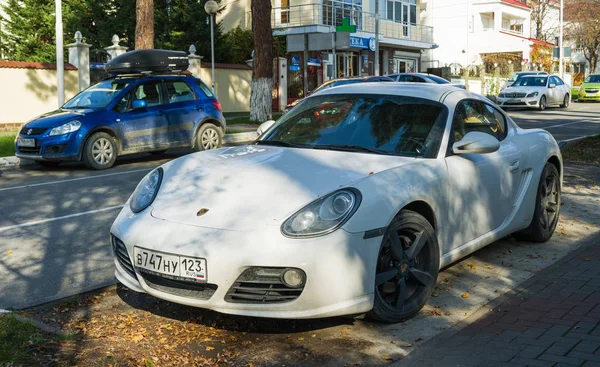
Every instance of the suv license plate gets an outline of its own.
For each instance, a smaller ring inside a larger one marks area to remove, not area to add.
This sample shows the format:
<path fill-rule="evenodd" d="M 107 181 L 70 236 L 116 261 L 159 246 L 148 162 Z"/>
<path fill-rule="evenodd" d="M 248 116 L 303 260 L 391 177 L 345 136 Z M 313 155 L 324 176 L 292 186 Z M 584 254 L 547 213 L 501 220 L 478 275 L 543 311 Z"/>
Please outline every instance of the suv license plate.
<path fill-rule="evenodd" d="M 35 147 L 35 139 L 31 138 L 18 138 L 17 143 L 18 146 L 23 147 Z"/>

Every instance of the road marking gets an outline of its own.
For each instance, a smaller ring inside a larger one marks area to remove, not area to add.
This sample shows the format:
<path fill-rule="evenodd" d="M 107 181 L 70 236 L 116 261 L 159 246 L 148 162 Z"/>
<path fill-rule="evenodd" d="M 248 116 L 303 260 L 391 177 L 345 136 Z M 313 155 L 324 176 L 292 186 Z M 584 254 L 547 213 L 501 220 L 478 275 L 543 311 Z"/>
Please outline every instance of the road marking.
<path fill-rule="evenodd" d="M 116 205 L 118 206 L 113 206 L 95 210 L 73 214 L 52 218 L 30 222 L 14 225 L 4 227 L 0 227 L 0 232 L 8 231 L 14 229 L 36 225 L 67 219 L 93 214 L 116 209 L 119 209 L 123 207 L 123 205 Z"/>
<path fill-rule="evenodd" d="M 107 177 L 126 174 L 147 171 L 151 170 L 154 168 L 147 169 L 141 169 L 122 172 L 111 173 L 107 174 L 89 176 L 62 180 L 46 182 L 34 184 L 18 186 L 4 188 L 0 188 L 0 191 L 5 191 L 19 189 L 35 187 L 70 182 L 85 180 L 96 178 Z"/>
<path fill-rule="evenodd" d="M 576 124 L 589 122 L 592 123 L 596 123 L 589 119 L 588 120 L 584 120 L 560 124 L 544 127 L 541 128 L 546 129 L 560 127 Z"/>

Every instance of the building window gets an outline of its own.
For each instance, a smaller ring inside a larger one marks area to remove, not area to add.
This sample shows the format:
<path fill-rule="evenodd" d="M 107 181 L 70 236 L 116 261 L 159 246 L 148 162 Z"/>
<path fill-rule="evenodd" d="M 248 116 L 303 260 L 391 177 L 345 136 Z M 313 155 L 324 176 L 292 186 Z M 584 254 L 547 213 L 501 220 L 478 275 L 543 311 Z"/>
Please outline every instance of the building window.
<path fill-rule="evenodd" d="M 333 25 L 337 26 L 342 24 L 342 19 L 347 18 L 349 19 L 351 25 L 356 25 L 358 30 L 362 30 L 362 0 L 322 0 L 323 8 L 323 23 L 327 25 Z"/>
<path fill-rule="evenodd" d="M 417 13 L 416 0 L 387 0 L 387 11 L 386 18 L 395 22 L 401 22 L 406 24 L 417 25 Z"/>
<path fill-rule="evenodd" d="M 281 23 L 289 23 L 289 10 L 290 12 L 289 5 L 289 0 L 281 0 Z"/>

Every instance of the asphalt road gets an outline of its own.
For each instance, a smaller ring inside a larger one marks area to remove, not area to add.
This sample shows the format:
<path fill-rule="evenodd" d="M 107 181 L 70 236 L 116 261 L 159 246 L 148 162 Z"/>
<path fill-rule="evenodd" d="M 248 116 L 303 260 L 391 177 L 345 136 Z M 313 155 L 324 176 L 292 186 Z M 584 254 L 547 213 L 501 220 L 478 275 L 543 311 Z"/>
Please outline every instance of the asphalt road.
<path fill-rule="evenodd" d="M 97 288 L 113 283 L 113 264 L 108 243 L 108 232 L 121 207 L 143 176 L 153 168 L 189 151 L 168 152 L 161 156 L 140 155 L 119 160 L 113 169 L 102 171 L 88 171 L 81 165 L 66 165 L 51 169 L 36 167 L 4 169 L 0 176 L 0 280 L 0 309 L 21 309 Z M 544 128 L 551 132 L 558 140 L 567 141 L 584 136 L 600 133 L 600 104 L 586 104 L 574 103 L 567 109 L 553 108 L 543 112 L 524 110 L 510 110 L 509 113 L 522 128 Z"/>

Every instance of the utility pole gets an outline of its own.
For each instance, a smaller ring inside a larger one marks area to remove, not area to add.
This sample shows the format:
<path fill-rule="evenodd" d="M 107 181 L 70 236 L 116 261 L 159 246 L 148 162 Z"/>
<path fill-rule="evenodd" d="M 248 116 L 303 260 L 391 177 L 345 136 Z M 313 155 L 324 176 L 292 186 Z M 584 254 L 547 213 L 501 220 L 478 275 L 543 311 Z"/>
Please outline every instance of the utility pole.
<path fill-rule="evenodd" d="M 58 103 L 58 107 L 61 107 L 64 103 L 64 66 L 63 35 L 62 12 L 62 7 L 61 0 L 55 0 L 55 15 L 56 49 L 56 59 L 57 81 Z"/>
<path fill-rule="evenodd" d="M 560 21 L 559 42 L 559 74 L 562 80 L 563 78 L 564 80 L 564 64 L 563 66 L 564 59 L 563 38 L 563 23 L 564 1 L 560 0 Z"/>
<path fill-rule="evenodd" d="M 374 74 L 375 76 L 379 76 L 379 72 L 380 68 L 379 63 L 379 25 L 380 21 L 379 6 L 379 0 L 375 0 L 375 47 L 374 70 Z"/>

